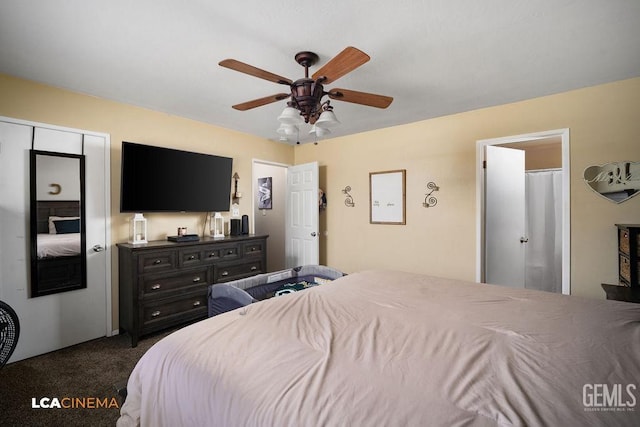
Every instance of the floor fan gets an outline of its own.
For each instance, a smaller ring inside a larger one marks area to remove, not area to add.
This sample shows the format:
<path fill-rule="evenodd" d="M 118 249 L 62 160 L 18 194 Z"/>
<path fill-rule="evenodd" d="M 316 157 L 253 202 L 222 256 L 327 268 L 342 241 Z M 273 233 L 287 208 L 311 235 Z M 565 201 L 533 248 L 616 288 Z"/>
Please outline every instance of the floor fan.
<path fill-rule="evenodd" d="M 18 317 L 14 310 L 4 302 L 0 301 L 0 369 L 4 366 L 11 356 L 17 344 L 20 330 Z"/>

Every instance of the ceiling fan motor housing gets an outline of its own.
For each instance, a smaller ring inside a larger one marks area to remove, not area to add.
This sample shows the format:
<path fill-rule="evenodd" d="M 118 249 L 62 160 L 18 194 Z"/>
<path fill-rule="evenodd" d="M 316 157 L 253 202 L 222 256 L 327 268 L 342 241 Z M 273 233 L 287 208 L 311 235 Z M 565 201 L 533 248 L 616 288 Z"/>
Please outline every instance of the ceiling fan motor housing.
<path fill-rule="evenodd" d="M 310 78 L 303 78 L 298 80 L 297 80 L 291 84 L 291 96 L 294 103 L 295 107 L 299 109 L 307 124 L 312 117 L 317 117 L 321 112 L 321 100 L 324 94 L 323 85 Z"/>

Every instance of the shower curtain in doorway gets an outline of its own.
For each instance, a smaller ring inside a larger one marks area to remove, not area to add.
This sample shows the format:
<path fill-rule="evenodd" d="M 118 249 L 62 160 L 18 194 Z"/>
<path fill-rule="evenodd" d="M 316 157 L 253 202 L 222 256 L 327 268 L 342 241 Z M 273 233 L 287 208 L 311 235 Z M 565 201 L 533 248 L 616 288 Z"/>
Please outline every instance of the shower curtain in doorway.
<path fill-rule="evenodd" d="M 529 240 L 526 246 L 525 259 L 525 288 L 562 293 L 562 170 L 551 170 L 529 171 L 526 174 L 526 212 L 527 236 Z"/>

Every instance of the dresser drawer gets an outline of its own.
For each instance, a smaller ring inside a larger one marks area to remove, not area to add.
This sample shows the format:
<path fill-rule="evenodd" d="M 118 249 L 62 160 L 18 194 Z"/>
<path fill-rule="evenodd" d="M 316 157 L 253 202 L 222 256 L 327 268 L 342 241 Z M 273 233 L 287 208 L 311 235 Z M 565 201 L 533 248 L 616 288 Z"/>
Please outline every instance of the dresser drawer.
<path fill-rule="evenodd" d="M 241 255 L 240 249 L 240 245 L 237 244 L 232 246 L 222 246 L 219 251 L 220 251 L 220 259 L 223 261 L 232 261 L 230 260 L 238 259 Z"/>
<path fill-rule="evenodd" d="M 162 251 L 160 252 L 153 252 L 140 254 L 138 257 L 138 271 L 142 273 L 170 270 L 176 267 L 176 251 Z"/>
<path fill-rule="evenodd" d="M 207 298 L 206 289 L 203 292 L 179 298 L 166 299 L 153 303 L 147 303 L 143 306 L 142 313 L 142 322 L 145 327 L 156 322 L 162 322 L 171 320 L 175 320 L 180 317 L 198 317 L 198 315 L 206 316 L 207 310 Z"/>
<path fill-rule="evenodd" d="M 223 246 L 219 245 L 207 247 L 201 249 L 200 257 L 202 262 L 209 263 L 225 261 L 232 261 L 240 258 L 241 254 L 239 244 L 233 245 L 227 245 Z"/>
<path fill-rule="evenodd" d="M 627 254 L 627 256 L 630 252 L 630 241 L 629 230 L 621 228 L 620 230 L 619 228 L 619 251 Z"/>
<path fill-rule="evenodd" d="M 170 291 L 174 291 L 178 289 L 188 289 L 194 286 L 202 286 L 212 283 L 210 275 L 210 268 L 206 268 L 192 269 L 175 273 L 149 275 L 141 277 L 140 281 L 143 298 L 152 297 L 159 295 L 163 295 Z"/>
<path fill-rule="evenodd" d="M 640 261 L 635 266 L 631 263 L 630 259 L 623 255 L 619 255 L 619 273 L 621 278 L 625 280 L 627 285 L 630 285 L 631 279 L 632 269 L 635 268 L 639 276 L 640 274 Z"/>
<path fill-rule="evenodd" d="M 267 243 L 264 241 L 256 241 L 252 242 L 244 243 L 242 248 L 244 256 L 250 256 L 248 257 L 258 256 L 262 256 L 265 252 L 266 248 L 263 246 Z"/>
<path fill-rule="evenodd" d="M 203 261 L 203 256 L 204 254 L 200 248 L 194 247 L 195 248 L 185 249 L 178 251 L 178 258 L 180 267 L 191 267 L 201 265 Z"/>
<path fill-rule="evenodd" d="M 223 266 L 216 266 L 214 269 L 214 283 L 221 283 L 247 277 L 265 272 L 265 267 L 262 259 L 256 259 L 254 261 L 231 265 Z"/>

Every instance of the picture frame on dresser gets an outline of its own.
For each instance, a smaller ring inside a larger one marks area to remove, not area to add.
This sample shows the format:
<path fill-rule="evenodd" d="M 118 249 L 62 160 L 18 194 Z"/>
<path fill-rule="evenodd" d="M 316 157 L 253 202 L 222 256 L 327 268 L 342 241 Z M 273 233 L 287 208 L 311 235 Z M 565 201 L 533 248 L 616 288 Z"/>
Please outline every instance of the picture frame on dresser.
<path fill-rule="evenodd" d="M 245 278 L 266 272 L 266 241 L 269 235 L 240 235 L 221 238 L 205 237 L 198 241 L 181 242 L 163 241 L 151 241 L 145 244 L 117 243 L 119 262 L 119 309 L 120 331 L 130 334 L 132 347 L 136 347 L 140 337 L 162 330 L 201 320 L 207 317 L 207 292 L 209 285 Z"/>

